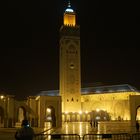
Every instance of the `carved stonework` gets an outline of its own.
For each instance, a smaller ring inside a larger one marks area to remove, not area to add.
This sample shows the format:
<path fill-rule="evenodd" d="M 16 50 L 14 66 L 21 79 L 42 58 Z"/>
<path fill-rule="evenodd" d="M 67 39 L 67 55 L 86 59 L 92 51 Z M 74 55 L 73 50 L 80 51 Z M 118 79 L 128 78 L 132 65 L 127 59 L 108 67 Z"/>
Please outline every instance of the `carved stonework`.
<path fill-rule="evenodd" d="M 78 26 L 75 27 L 71 26 L 62 26 L 60 30 L 60 36 L 73 36 L 80 37 L 80 27 Z"/>

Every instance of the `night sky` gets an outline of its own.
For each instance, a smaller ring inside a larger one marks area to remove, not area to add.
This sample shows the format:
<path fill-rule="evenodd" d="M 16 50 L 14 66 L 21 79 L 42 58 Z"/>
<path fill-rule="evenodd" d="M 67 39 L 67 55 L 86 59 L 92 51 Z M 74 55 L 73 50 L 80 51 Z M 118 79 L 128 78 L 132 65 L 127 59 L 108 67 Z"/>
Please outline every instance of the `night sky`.
<path fill-rule="evenodd" d="M 17 97 L 24 97 L 27 95 L 35 95 L 44 90 L 54 90 L 59 88 L 59 29 L 63 22 L 63 12 L 67 4 L 67 0 L 50 0 L 52 1 L 45 0 L 19 1 L 21 0 L 13 1 L 9 0 L 4 8 L 1 19 L 1 31 L 0 62 L 1 65 L 0 70 L 0 90 L 8 92 L 8 94 L 13 94 Z M 77 24 L 80 24 L 81 34 L 81 72 L 82 86 L 92 83 L 102 83 L 103 85 L 120 84 L 130 84 L 140 90 L 140 49 L 139 40 L 140 28 L 138 3 L 131 2 L 113 1 L 71 0 L 71 4 L 77 15 Z"/>

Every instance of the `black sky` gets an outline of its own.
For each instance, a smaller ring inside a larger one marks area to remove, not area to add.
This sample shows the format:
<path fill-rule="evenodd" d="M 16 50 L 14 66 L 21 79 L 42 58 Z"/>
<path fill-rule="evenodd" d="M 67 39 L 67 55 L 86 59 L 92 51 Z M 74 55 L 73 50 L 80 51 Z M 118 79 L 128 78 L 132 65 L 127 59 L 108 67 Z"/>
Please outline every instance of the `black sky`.
<path fill-rule="evenodd" d="M 45 0 L 19 1 L 9 1 L 3 11 L 1 19 L 1 36 L 2 34 L 0 53 L 0 90 L 8 91 L 9 94 L 14 94 L 20 97 L 27 95 L 34 95 L 43 90 L 59 89 L 59 29 L 62 24 L 63 14 L 67 1 L 61 0 L 53 0 L 49 1 Z M 111 1 L 76 0 L 71 0 L 72 7 L 77 12 L 77 23 L 80 24 L 81 32 L 81 61 L 82 85 L 89 83 L 93 83 L 100 82 L 106 85 L 111 84 L 130 84 L 140 90 L 140 63 L 139 34 L 140 28 L 138 3 L 133 2 Z"/>

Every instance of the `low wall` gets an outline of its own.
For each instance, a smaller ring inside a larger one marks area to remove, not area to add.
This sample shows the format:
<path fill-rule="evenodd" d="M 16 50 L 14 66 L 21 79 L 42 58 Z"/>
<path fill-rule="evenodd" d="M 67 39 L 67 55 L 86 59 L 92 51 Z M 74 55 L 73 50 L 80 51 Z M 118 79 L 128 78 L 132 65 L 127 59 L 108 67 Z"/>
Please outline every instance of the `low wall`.
<path fill-rule="evenodd" d="M 99 122 L 98 123 L 98 132 L 101 133 L 126 133 L 131 131 L 131 125 L 130 121 L 106 121 L 102 122 L 103 121 Z"/>

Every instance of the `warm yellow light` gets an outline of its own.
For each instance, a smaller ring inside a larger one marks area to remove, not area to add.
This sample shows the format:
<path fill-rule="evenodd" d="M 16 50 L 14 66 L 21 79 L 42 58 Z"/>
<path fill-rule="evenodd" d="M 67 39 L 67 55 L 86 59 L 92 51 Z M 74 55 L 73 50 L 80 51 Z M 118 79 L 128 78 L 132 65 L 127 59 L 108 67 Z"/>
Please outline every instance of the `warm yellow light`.
<path fill-rule="evenodd" d="M 66 114 L 68 114 L 67 110 L 65 113 Z"/>
<path fill-rule="evenodd" d="M 96 109 L 97 112 L 101 111 L 99 110 L 101 109 Z"/>
<path fill-rule="evenodd" d="M 75 14 L 70 14 L 66 13 L 65 15 L 64 13 L 64 25 L 69 26 L 75 26 L 76 24 Z"/>
<path fill-rule="evenodd" d="M 49 108 L 47 108 L 47 112 L 50 113 L 51 111 L 51 109 Z"/>
<path fill-rule="evenodd" d="M 89 111 L 84 112 L 87 114 L 88 112 Z"/>
<path fill-rule="evenodd" d="M 5 97 L 2 95 L 0 97 L 2 99 Z"/>
<path fill-rule="evenodd" d="M 82 111 L 79 111 L 79 114 L 82 114 Z"/>

